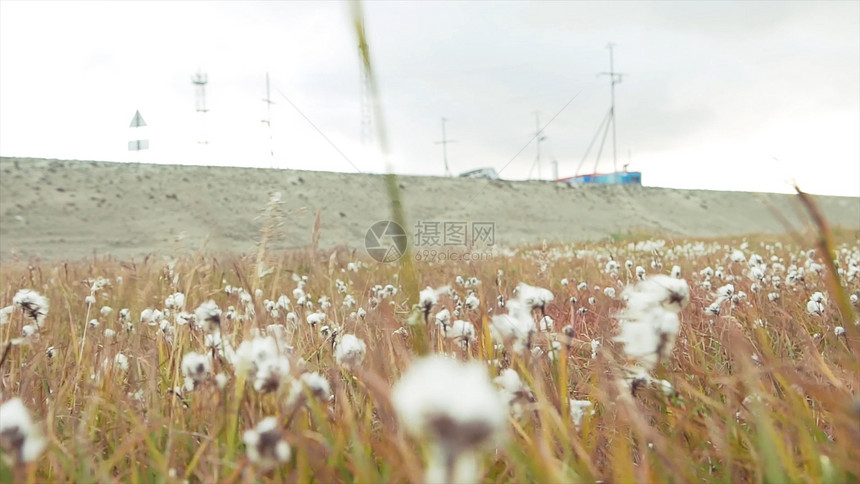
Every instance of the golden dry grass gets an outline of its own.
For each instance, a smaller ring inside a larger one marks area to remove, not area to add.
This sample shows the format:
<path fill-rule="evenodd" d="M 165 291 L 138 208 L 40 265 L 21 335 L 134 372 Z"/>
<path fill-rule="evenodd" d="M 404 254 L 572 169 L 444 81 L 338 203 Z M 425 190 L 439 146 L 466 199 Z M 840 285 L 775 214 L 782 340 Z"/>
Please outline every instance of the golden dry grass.
<path fill-rule="evenodd" d="M 106 259 L 75 263 L 8 264 L 0 272 L 0 305 L 7 306 L 18 289 L 32 288 L 50 299 L 51 308 L 41 333 L 11 347 L 0 371 L 2 401 L 19 395 L 51 440 L 44 455 L 26 468 L 1 465 L 0 480 L 103 482 L 237 482 L 420 482 L 423 477 L 423 446 L 403 433 L 390 402 L 390 388 L 418 352 L 443 352 L 484 362 L 491 377 L 503 366 L 516 369 L 534 391 L 537 403 L 521 420 L 511 419 L 509 443 L 483 456 L 485 482 L 696 482 L 853 482 L 860 476 L 860 416 L 857 313 L 842 315 L 831 296 L 821 317 L 805 311 L 810 293 L 827 290 L 825 272 L 807 271 L 803 280 L 788 286 L 784 272 L 753 290 L 746 263 L 727 260 L 743 240 L 672 241 L 652 247 L 631 242 L 528 248 L 497 254 L 493 260 L 473 263 L 415 264 L 415 277 L 421 287 L 451 285 L 464 298 L 466 290 L 454 283 L 455 276 L 478 277 L 481 308 L 462 315 L 478 328 L 477 342 L 466 352 L 439 338 L 433 325 L 411 327 L 407 337 L 392 334 L 414 315 L 402 291 L 372 307 L 372 287 L 405 280 L 399 264 L 380 264 L 347 250 L 292 252 L 265 256 L 272 273 L 258 278 L 258 257 L 206 256 L 173 260 L 154 258 L 132 263 Z M 167 296 L 184 292 L 188 312 L 209 299 L 248 315 L 246 321 L 224 321 L 223 334 L 234 346 L 272 323 L 287 326 L 294 378 L 305 368 L 322 373 L 332 385 L 333 401 L 296 409 L 286 404 L 287 384 L 273 394 L 258 394 L 221 358 L 213 370 L 231 375 L 223 391 L 210 383 L 177 397 L 168 391 L 183 384 L 179 360 L 189 351 L 205 352 L 203 331 L 171 323 L 176 333 L 170 344 L 155 327 L 137 322 L 143 308 L 164 308 Z M 618 398 L 617 375 L 623 356 L 612 340 L 623 301 L 595 289 L 627 283 L 635 277 L 622 266 L 628 259 L 656 274 L 651 262 L 660 263 L 664 274 L 676 263 L 691 286 L 691 303 L 681 313 L 682 328 L 671 359 L 660 364 L 655 377 L 670 381 L 677 392 L 666 397 L 658 388 L 647 387 L 632 398 Z M 572 324 L 576 338 L 553 359 L 546 357 L 555 334 L 541 333 L 534 344 L 543 351 L 519 356 L 493 347 L 487 327 L 499 295 L 508 297 L 520 281 L 550 289 L 556 297 L 546 311 L 560 326 Z M 351 375 L 334 364 L 331 341 L 305 322 L 309 309 L 297 308 L 298 324 L 267 312 L 262 301 L 293 293 L 293 275 L 307 276 L 306 291 L 316 300 L 325 294 L 331 301 L 326 324 L 362 338 L 369 347 L 364 364 Z M 276 416 L 294 453 L 290 462 L 266 472 L 247 461 L 240 434 L 267 416 Z M 788 238 L 749 237 L 745 252 L 803 267 L 807 248 Z M 706 314 L 716 289 L 730 279 L 748 298 L 725 306 L 719 317 Z M 577 429 L 569 417 L 567 398 L 591 400 L 596 411 Z M 843 269 L 860 249 L 856 234 L 841 234 L 836 260 Z M 26 318 L 18 310 L 0 331 L 3 343 L 19 337 Z M 110 280 L 91 307 L 84 302 L 98 276 Z M 253 299 L 247 306 L 223 290 L 227 284 L 246 289 Z M 702 287 L 704 267 L 722 267 L 722 280 L 713 276 L 711 291 Z M 116 319 L 120 308 L 130 308 L 134 329 L 127 332 Z M 130 358 L 128 372 L 109 365 L 119 352 Z M 609 256 L 623 263 L 616 277 L 603 271 Z M 850 293 L 860 294 L 860 278 L 842 279 Z M 433 310 L 454 309 L 452 300 L 444 295 Z M 346 294 L 356 297 L 356 308 L 346 309 L 341 304 Z M 591 358 L 591 339 L 604 343 L 596 358 Z M 366 319 L 348 317 L 358 306 L 367 309 Z M 347 284 L 347 294 L 335 291 L 336 278 Z M 352 261 L 363 262 L 357 272 L 346 270 Z M 114 308 L 109 316 L 98 314 L 102 305 Z M 835 326 L 846 327 L 846 335 L 836 337 Z M 101 321 L 98 327 L 86 326 L 92 318 Z"/>

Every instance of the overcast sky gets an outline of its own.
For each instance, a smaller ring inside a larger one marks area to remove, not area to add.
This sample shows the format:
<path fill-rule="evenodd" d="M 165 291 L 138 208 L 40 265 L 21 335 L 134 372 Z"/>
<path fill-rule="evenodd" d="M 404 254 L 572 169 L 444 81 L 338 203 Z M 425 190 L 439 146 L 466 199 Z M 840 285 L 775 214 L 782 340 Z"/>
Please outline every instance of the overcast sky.
<path fill-rule="evenodd" d="M 557 160 L 561 177 L 573 175 L 610 105 L 609 77 L 597 75 L 609 69 L 608 41 L 615 42 L 615 69 L 625 74 L 616 91 L 618 164 L 642 171 L 644 185 L 710 189 L 788 191 L 787 178 L 814 193 L 860 196 L 860 2 L 405 2 L 365 2 L 364 7 L 372 60 L 377 73 L 394 171 L 404 174 L 442 175 L 441 118 L 448 117 L 448 159 L 454 173 L 491 166 L 512 180 L 535 176 L 535 112 L 546 126 L 541 151 L 543 179 L 551 176 L 550 161 Z M 362 90 L 356 39 L 351 27 L 348 2 L 48 2 L 0 1 L 0 155 L 76 159 L 278 167 L 351 172 L 384 172 L 384 159 L 361 140 Z M 137 108 L 147 123 L 150 151 L 129 154 L 126 141 L 136 136 L 128 126 Z M 200 69 L 208 74 L 205 146 L 197 143 L 204 133 L 190 76 Z M 265 105 L 265 72 L 271 76 L 274 160 L 270 157 Z M 613 170 L 610 136 L 597 170 Z M 581 172 L 591 172 L 595 161 L 593 153 Z"/>

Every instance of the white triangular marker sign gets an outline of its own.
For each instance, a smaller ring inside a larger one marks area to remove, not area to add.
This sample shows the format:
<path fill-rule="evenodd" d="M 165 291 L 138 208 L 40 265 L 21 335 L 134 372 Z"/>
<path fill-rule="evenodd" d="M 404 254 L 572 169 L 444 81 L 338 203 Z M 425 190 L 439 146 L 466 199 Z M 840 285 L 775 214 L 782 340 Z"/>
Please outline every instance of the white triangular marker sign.
<path fill-rule="evenodd" d="M 141 115 L 138 109 L 136 112 L 131 122 L 130 127 L 142 127 L 146 126 L 146 124 Z"/>

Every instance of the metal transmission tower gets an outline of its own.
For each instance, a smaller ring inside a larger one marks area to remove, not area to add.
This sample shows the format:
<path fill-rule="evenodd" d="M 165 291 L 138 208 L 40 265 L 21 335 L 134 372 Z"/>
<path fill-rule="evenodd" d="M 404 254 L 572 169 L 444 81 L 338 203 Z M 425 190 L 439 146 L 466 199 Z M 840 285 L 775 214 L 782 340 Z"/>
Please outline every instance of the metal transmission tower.
<path fill-rule="evenodd" d="M 453 176 L 449 168 L 447 157 L 447 144 L 449 143 L 456 142 L 456 140 L 447 139 L 446 134 L 445 124 L 447 120 L 445 117 L 441 118 L 442 122 L 442 140 L 434 143 L 443 145 L 443 158 L 444 164 L 445 176 Z"/>
<path fill-rule="evenodd" d="M 266 118 L 261 121 L 263 123 L 267 126 L 269 133 L 270 156 L 274 159 L 273 144 L 273 135 L 271 123 L 271 106 L 275 102 L 271 100 L 270 93 L 270 89 L 269 74 L 270 73 L 266 72 L 266 97 L 262 100 L 266 105 Z"/>
<path fill-rule="evenodd" d="M 206 129 L 205 116 L 208 111 L 206 104 L 205 89 L 208 79 L 207 74 L 198 71 L 192 78 L 192 82 L 195 86 L 196 96 L 195 106 L 201 120 L 201 125 L 202 129 L 201 133 L 201 137 L 198 141 L 199 144 L 208 144 L 208 140 L 206 134 Z"/>
<path fill-rule="evenodd" d="M 623 74 L 614 72 L 614 60 L 613 51 L 615 44 L 611 42 L 607 44 L 610 54 L 610 71 L 601 73 L 598 75 L 607 75 L 610 77 L 611 85 L 611 104 L 608 122 L 611 123 L 612 131 L 613 155 L 613 172 L 617 172 L 617 155 L 616 138 L 615 103 L 615 85 L 622 82 L 622 78 Z"/>
<path fill-rule="evenodd" d="M 542 131 L 540 126 L 539 117 L 539 112 L 535 111 L 536 127 L 536 133 L 535 137 L 536 143 L 536 156 L 535 161 L 532 166 L 530 170 L 528 178 L 531 179 L 532 172 L 533 172 L 536 165 L 538 174 L 538 181 L 542 178 L 541 174 L 540 153 L 540 143 L 548 138 L 541 135 Z"/>

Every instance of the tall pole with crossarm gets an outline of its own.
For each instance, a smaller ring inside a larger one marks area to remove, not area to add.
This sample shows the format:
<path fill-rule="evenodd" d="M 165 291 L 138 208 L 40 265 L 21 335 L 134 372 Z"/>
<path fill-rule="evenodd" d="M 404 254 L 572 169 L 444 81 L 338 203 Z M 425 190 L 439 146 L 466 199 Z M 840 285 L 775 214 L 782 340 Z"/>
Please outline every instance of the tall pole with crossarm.
<path fill-rule="evenodd" d="M 201 133 L 201 139 L 198 140 L 198 143 L 204 145 L 208 144 L 208 140 L 206 134 L 205 116 L 208 111 L 206 104 L 205 88 L 208 82 L 208 75 L 202 72 L 197 72 L 192 78 L 192 82 L 195 87 L 195 109 L 200 117 L 202 130 Z"/>
<path fill-rule="evenodd" d="M 607 44 L 610 54 L 610 71 L 600 73 L 600 75 L 607 75 L 610 77 L 611 97 L 611 104 L 609 118 L 609 122 L 611 123 L 612 131 L 613 155 L 613 172 L 617 174 L 617 153 L 616 136 L 615 105 L 615 98 L 614 89 L 615 85 L 621 82 L 623 74 L 614 72 L 614 58 L 613 51 L 615 44 L 611 42 Z"/>
<path fill-rule="evenodd" d="M 453 176 L 449 168 L 447 157 L 447 144 L 449 143 L 456 142 L 456 140 L 447 139 L 446 134 L 446 129 L 445 124 L 447 121 L 445 117 L 441 118 L 442 126 L 442 140 L 435 143 L 436 144 L 441 144 L 443 148 L 443 156 L 444 168 L 445 176 Z"/>

